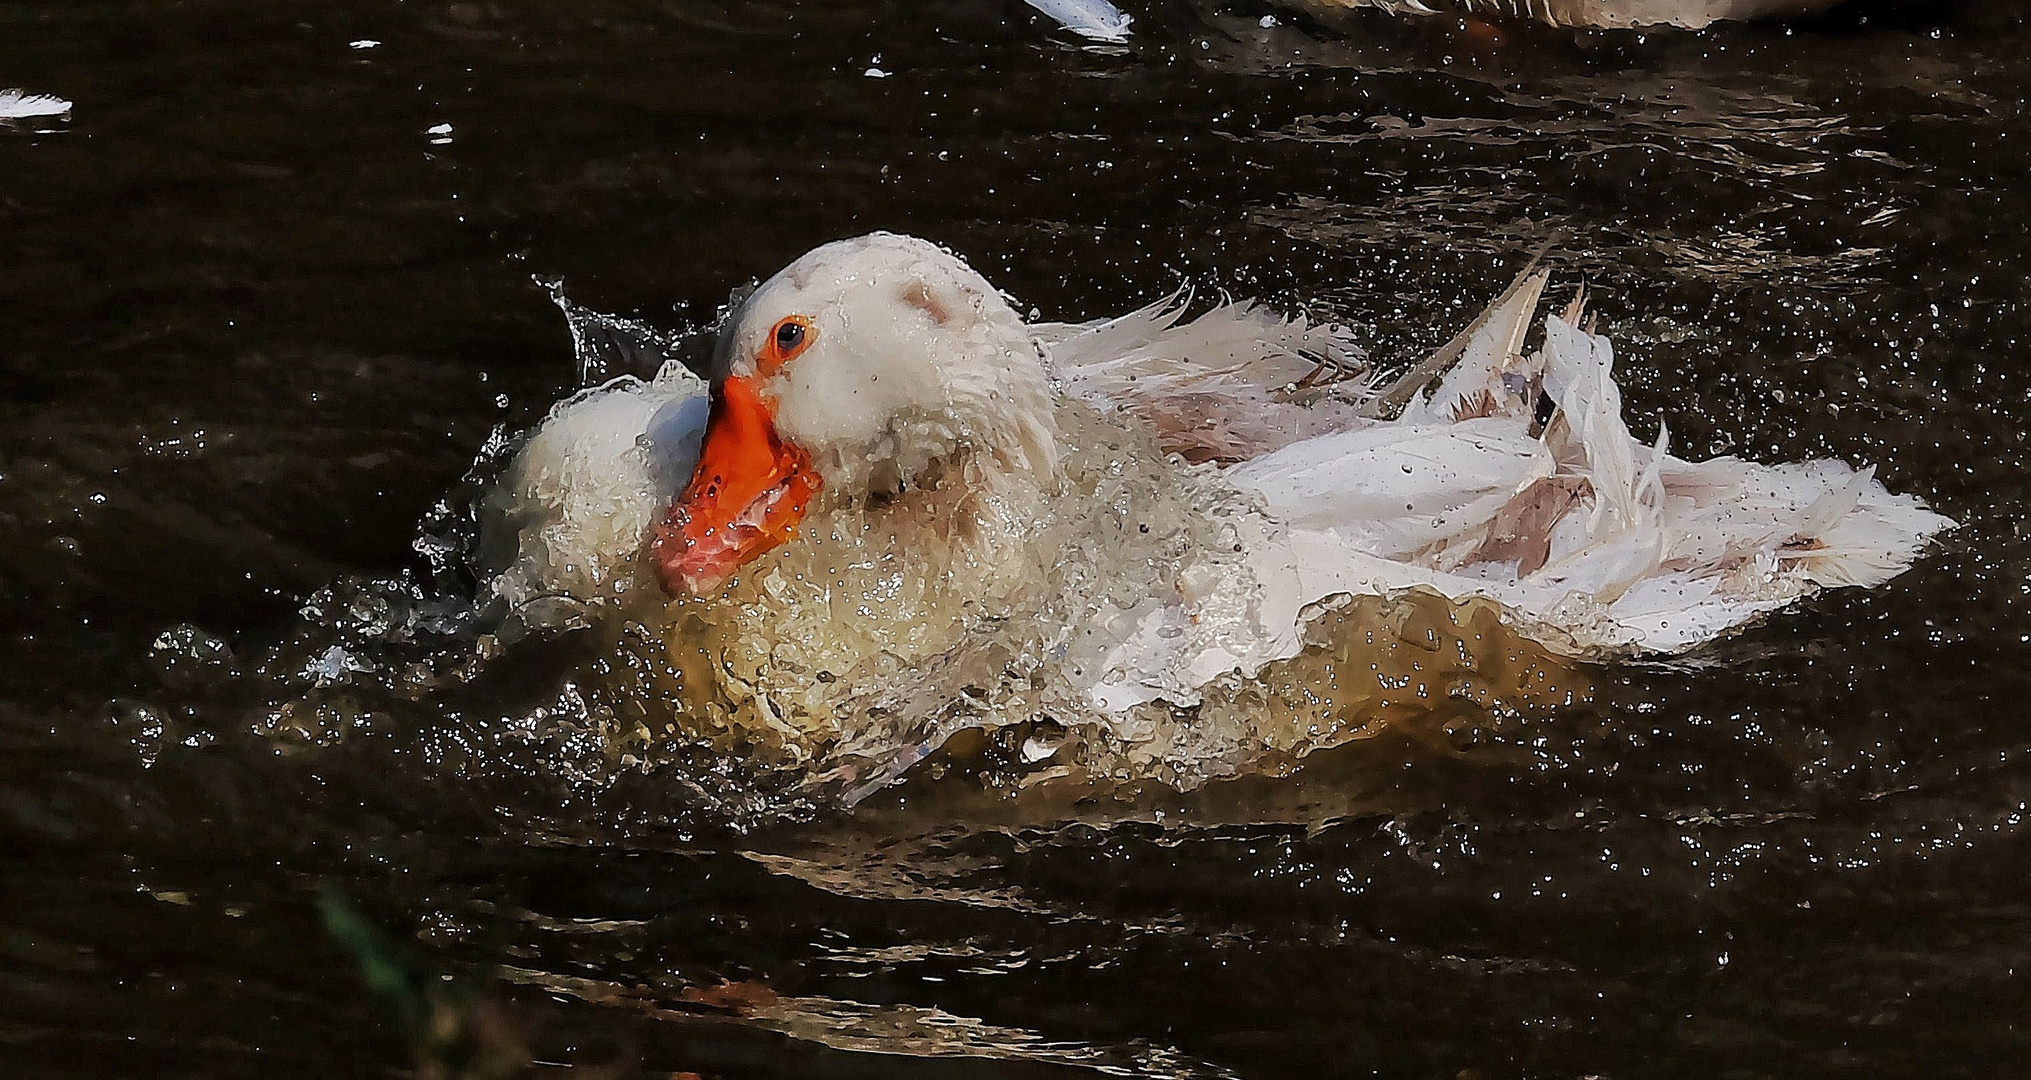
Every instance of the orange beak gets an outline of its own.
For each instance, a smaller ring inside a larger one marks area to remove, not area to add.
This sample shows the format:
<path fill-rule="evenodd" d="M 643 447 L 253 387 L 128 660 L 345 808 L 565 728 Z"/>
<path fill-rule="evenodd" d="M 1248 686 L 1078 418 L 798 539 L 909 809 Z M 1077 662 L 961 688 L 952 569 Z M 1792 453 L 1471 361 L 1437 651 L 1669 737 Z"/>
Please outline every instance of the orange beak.
<path fill-rule="evenodd" d="M 774 404 L 758 391 L 755 378 L 728 377 L 715 384 L 701 452 L 689 486 L 656 529 L 650 549 L 661 585 L 670 595 L 701 594 L 723 582 L 742 565 L 790 538 L 822 484 L 805 451 L 781 439 L 774 426 Z"/>

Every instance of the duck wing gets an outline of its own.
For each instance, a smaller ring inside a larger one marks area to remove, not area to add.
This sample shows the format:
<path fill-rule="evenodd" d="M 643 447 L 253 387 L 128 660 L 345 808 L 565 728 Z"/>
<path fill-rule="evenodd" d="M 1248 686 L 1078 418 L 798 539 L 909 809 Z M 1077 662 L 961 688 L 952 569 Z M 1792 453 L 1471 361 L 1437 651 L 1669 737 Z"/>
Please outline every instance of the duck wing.
<path fill-rule="evenodd" d="M 1122 411 L 1139 417 L 1155 431 L 1163 448 L 1193 461 L 1239 462 L 1355 423 L 1373 385 L 1373 373 L 1343 327 L 1280 315 L 1249 301 L 1228 301 L 1189 321 L 1183 318 L 1191 296 L 1184 290 L 1120 317 L 1079 324 L 1043 323 L 1032 326 L 1058 390 L 1109 412 Z"/>
<path fill-rule="evenodd" d="M 1932 537 L 1955 524 L 1913 498 L 1888 492 L 1869 471 L 1831 460 L 1766 465 L 1728 458 L 1694 464 L 1670 455 L 1665 427 L 1650 445 L 1632 436 L 1624 419 L 1609 340 L 1579 328 L 1580 303 L 1545 321 L 1543 348 L 1527 354 L 1521 346 L 1545 285 L 1541 275 L 1523 275 L 1460 339 L 1455 363 L 1426 371 L 1402 394 L 1402 415 L 1290 443 L 1225 470 L 1230 482 L 1261 497 L 1267 514 L 1284 528 L 1257 562 L 1293 566 L 1296 590 L 1265 590 L 1281 607 L 1262 616 L 1277 623 L 1336 591 L 1360 592 L 1410 580 L 1459 599 L 1485 595 L 1503 604 L 1518 628 L 1556 649 L 1581 656 L 1683 652 L 1824 587 L 1880 584 L 1908 567 Z M 1377 558 L 1398 566 L 1384 573 Z"/>

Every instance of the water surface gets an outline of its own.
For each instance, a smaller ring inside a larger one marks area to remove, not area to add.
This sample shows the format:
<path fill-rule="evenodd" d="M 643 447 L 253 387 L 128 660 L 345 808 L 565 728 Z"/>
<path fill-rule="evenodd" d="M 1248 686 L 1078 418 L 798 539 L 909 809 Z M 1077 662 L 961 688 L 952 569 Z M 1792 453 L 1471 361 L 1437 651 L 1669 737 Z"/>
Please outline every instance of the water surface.
<path fill-rule="evenodd" d="M 530 1033 L 538 1060 L 732 1076 L 1374 1075 L 1412 1077 L 1994 1077 L 2027 1058 L 2031 766 L 2023 483 L 2031 384 L 2022 365 L 2031 34 L 2008 6 L 1861 8 L 1808 24 L 1646 37 L 1300 20 L 1247 4 L 1143 4 L 1127 48 L 1084 47 L 1011 0 L 896 2 L 26 2 L 0 9 L 0 84 L 74 99 L 73 118 L 0 131 L 0 1056 L 18 1076 L 360 1076 L 407 1068 L 405 1043 L 317 919 L 318 887 L 335 887 L 433 968 L 469 974 Z M 1048 318 L 1119 312 L 1187 281 L 1349 321 L 1383 361 L 1406 361 L 1448 337 L 1540 245 L 1566 287 L 1584 279 L 1618 345 L 1631 425 L 1645 438 L 1668 416 L 1679 453 L 1849 457 L 1966 523 L 1917 569 L 1883 591 L 1829 594 L 1679 664 L 1593 669 L 1590 701 L 1398 728 L 1318 758 L 1296 775 L 1117 805 L 1010 805 L 951 770 L 840 810 L 767 825 L 697 808 L 744 792 L 593 766 L 599 755 L 504 737 L 558 692 L 541 646 L 465 685 L 430 637 L 436 584 L 412 541 L 497 430 L 522 429 L 579 379 L 562 319 L 532 278 L 562 278 L 580 301 L 670 327 L 707 320 L 731 288 L 830 238 L 880 227 L 939 238 Z M 369 642 L 405 663 L 368 700 L 325 648 Z"/>

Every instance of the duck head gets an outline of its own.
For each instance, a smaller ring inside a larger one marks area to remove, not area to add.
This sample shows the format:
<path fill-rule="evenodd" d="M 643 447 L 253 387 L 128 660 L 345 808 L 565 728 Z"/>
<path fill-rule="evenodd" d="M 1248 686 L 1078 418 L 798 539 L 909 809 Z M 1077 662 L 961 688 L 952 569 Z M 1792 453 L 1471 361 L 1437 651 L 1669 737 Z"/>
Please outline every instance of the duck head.
<path fill-rule="evenodd" d="M 1042 347 L 1002 295 L 953 254 L 925 241 L 885 232 L 817 247 L 769 279 L 725 315 L 713 362 L 709 419 L 691 481 L 665 515 L 651 542 L 652 560 L 664 589 L 674 595 L 705 594 L 761 554 L 791 539 L 821 492 L 844 499 L 896 492 L 967 457 L 995 475 L 1049 476 L 1056 468 L 1056 433 Z"/>

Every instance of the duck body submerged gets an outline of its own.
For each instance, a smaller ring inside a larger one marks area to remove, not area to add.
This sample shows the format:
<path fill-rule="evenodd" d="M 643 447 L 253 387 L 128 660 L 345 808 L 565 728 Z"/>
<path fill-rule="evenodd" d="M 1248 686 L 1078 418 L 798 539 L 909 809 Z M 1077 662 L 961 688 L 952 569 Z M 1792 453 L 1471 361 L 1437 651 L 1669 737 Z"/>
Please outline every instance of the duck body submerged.
<path fill-rule="evenodd" d="M 1841 461 L 1762 465 L 1728 457 L 1692 463 L 1633 437 L 1624 423 L 1609 342 L 1578 327 L 1579 304 L 1545 320 L 1542 347 L 1523 349 L 1547 278 L 1526 273 L 1455 343 L 1454 358 L 1382 391 L 1340 330 L 1230 302 L 1186 322 L 1180 296 L 1092 324 L 1029 323 L 958 257 L 925 241 L 878 232 L 817 248 L 769 280 L 725 317 L 709 383 L 672 361 L 651 381 L 623 378 L 562 401 L 520 449 L 488 503 L 498 571 L 486 586 L 517 610 L 627 627 L 636 645 L 757 711 L 791 743 L 852 746 L 848 712 L 1071 710 L 1131 729 L 1153 708 L 1192 708 L 1211 684 L 1231 685 L 1306 649 L 1308 624 L 1336 598 L 1427 590 L 1459 602 L 1493 602 L 1510 628 L 1561 656 L 1586 659 L 1686 652 L 1823 587 L 1879 585 L 1902 571 L 1949 521 Z"/>

